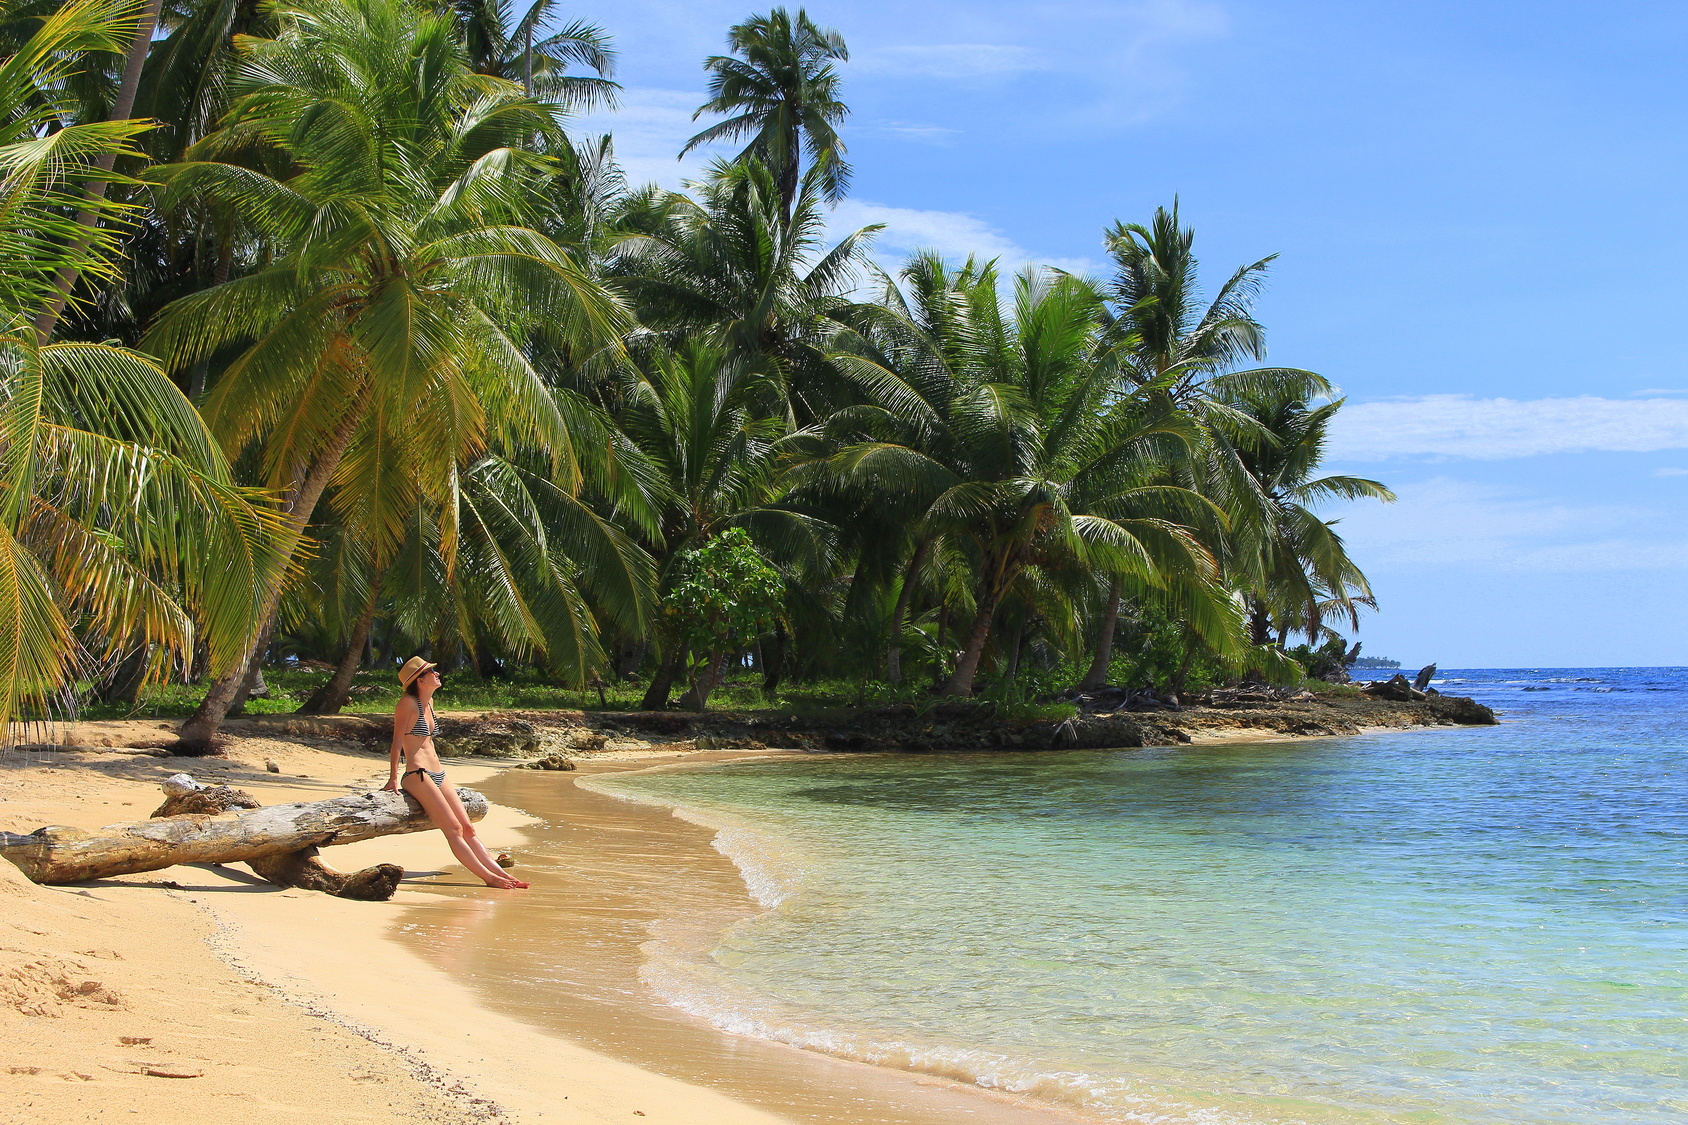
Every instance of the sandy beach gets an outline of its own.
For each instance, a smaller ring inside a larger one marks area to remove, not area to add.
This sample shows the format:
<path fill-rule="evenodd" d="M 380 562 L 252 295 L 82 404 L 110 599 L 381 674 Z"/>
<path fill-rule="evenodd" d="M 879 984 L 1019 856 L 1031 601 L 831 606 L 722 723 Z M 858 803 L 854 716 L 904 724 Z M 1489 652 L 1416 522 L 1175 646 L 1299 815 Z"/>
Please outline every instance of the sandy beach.
<path fill-rule="evenodd" d="M 575 774 L 505 771 L 503 764 L 450 762 L 458 783 L 565 793 L 577 840 L 568 878 L 540 879 L 532 892 L 494 892 L 463 876 L 434 832 L 385 838 L 330 849 L 323 858 L 343 870 L 392 861 L 407 868 L 406 881 L 390 903 L 354 902 L 266 884 L 240 866 L 193 865 L 64 887 L 36 887 L 8 864 L 0 864 L 0 1037 L 0 1123 L 15 1125 L 94 1120 L 270 1120 L 591 1122 L 645 1119 L 699 1125 L 758 1125 L 777 1121 L 1026 1124 L 1071 1120 L 1057 1111 L 947 1082 L 730 1036 L 660 1004 L 636 983 L 639 947 L 659 918 L 665 886 L 689 885 L 726 916 L 754 908 L 730 863 L 709 848 L 710 832 L 669 815 L 576 789 L 575 777 L 681 760 L 678 754 L 648 751 L 604 755 Z M 227 758 L 167 758 L 114 749 L 48 753 L 7 752 L 0 762 L 0 830 L 26 832 L 49 823 L 86 828 L 145 818 L 161 799 L 159 782 L 178 771 L 245 789 L 266 805 L 333 796 L 384 781 L 384 759 L 358 743 L 274 736 L 237 739 Z M 577 949 L 589 991 L 516 988 L 478 978 L 475 922 L 493 911 L 551 931 Z M 488 845 L 523 852 L 529 818 L 497 800 L 480 830 Z M 72 741 L 139 741 L 133 724 L 84 724 Z M 404 932 L 444 926 L 456 936 L 453 949 L 429 948 Z"/>

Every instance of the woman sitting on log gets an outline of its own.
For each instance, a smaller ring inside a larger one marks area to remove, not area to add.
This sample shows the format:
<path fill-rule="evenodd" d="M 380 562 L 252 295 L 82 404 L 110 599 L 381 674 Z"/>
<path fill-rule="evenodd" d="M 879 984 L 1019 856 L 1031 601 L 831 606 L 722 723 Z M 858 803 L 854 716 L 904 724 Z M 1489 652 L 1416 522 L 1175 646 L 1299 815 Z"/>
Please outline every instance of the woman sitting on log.
<path fill-rule="evenodd" d="M 398 678 L 406 691 L 396 706 L 387 790 L 402 789 L 420 803 L 434 825 L 443 832 L 455 857 L 490 887 L 502 889 L 526 889 L 530 884 L 505 874 L 480 842 L 473 825 L 453 784 L 446 777 L 435 748 L 434 737 L 438 730 L 431 699 L 443 680 L 435 665 L 413 655 L 401 668 Z M 400 773 L 406 762 L 412 768 Z"/>

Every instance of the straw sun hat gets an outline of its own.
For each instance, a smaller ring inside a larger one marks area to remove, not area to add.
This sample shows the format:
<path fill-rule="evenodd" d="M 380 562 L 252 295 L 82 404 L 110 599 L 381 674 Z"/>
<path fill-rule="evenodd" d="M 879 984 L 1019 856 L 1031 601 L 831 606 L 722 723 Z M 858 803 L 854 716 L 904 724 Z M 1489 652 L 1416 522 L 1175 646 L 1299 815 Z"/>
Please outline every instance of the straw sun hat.
<path fill-rule="evenodd" d="M 425 660 L 419 656 L 413 656 L 402 666 L 398 673 L 398 677 L 401 687 L 408 687 L 415 679 L 426 671 L 435 668 L 436 664 Z"/>

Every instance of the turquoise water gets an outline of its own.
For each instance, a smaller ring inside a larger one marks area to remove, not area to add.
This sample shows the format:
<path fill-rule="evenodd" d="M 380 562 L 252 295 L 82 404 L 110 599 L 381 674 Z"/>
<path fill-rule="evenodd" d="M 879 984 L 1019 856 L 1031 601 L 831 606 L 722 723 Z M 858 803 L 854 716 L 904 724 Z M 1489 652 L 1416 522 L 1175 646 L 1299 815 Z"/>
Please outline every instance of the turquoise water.
<path fill-rule="evenodd" d="M 667 1000 L 731 1030 L 1053 1098 L 1113 1121 L 1184 1123 L 1680 1123 L 1688 1119 L 1688 786 L 1684 780 L 1688 671 L 1594 670 L 1449 673 L 1443 690 L 1470 693 L 1507 711 L 1502 728 L 1457 728 L 1289 743 L 1051 754 L 830 758 L 604 777 L 591 787 L 633 799 L 671 804 L 720 829 L 716 845 L 737 862 L 766 911 L 726 932 L 704 957 L 655 947 L 645 977 Z"/>

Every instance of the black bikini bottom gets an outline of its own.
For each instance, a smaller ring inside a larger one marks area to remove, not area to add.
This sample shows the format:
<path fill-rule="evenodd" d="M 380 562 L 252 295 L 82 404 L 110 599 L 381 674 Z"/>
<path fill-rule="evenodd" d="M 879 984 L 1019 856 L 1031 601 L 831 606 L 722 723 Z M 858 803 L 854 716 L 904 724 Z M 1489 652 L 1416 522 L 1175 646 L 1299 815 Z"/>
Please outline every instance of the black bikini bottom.
<path fill-rule="evenodd" d="M 408 776 L 425 774 L 430 777 L 436 786 L 442 786 L 445 779 L 445 771 L 431 771 L 421 767 L 408 771 L 401 776 L 401 787 Z"/>

